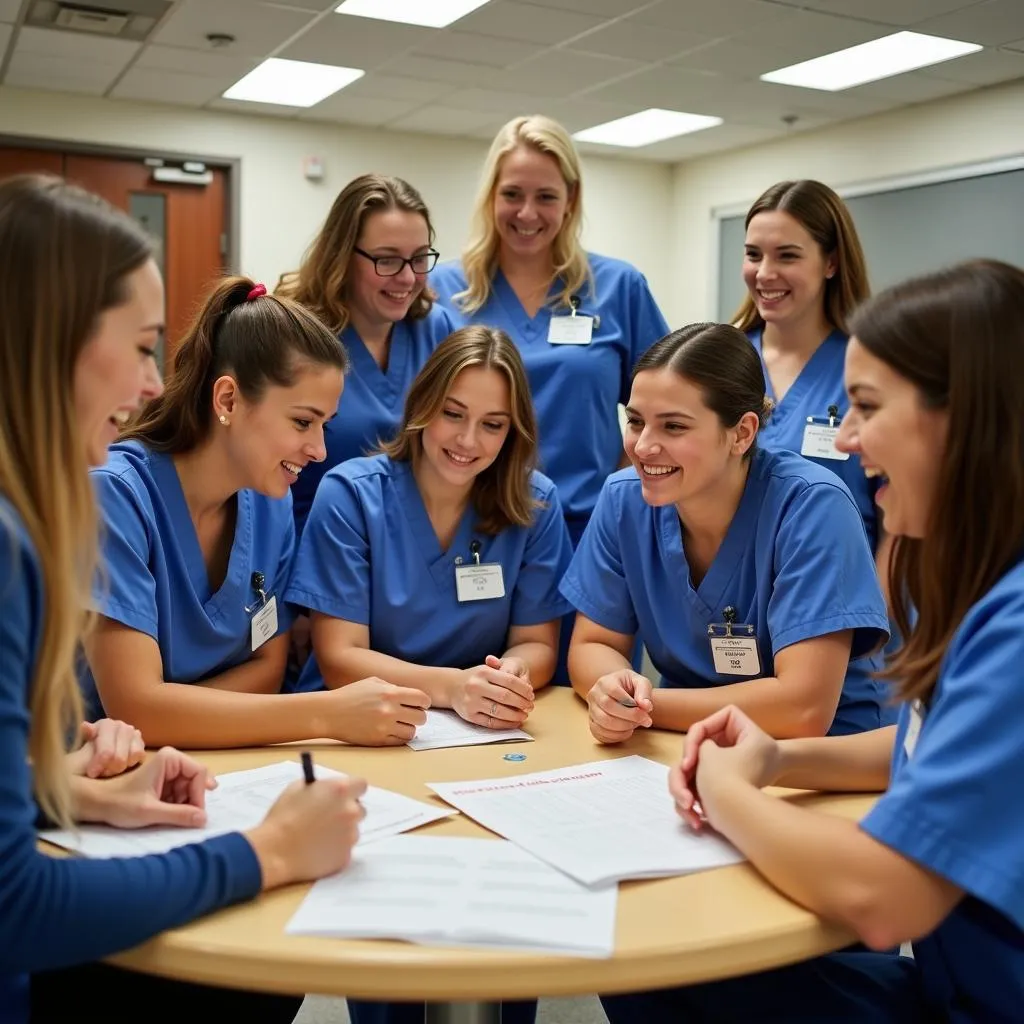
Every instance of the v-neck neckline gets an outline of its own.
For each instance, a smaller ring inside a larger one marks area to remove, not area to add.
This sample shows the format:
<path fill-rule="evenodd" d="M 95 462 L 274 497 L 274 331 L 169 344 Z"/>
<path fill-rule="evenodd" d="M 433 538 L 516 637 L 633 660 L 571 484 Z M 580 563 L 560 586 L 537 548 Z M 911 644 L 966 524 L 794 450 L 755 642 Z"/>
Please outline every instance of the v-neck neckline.
<path fill-rule="evenodd" d="M 801 405 L 806 394 L 818 378 L 815 369 L 817 363 L 823 362 L 828 358 L 827 351 L 831 341 L 837 336 L 842 337 L 841 331 L 833 330 L 823 339 L 805 363 L 782 398 L 778 400 L 772 379 L 764 357 L 762 328 L 753 334 L 754 345 L 761 362 L 768 396 L 774 401 L 781 415 L 787 413 L 790 407 Z"/>
<path fill-rule="evenodd" d="M 342 333 L 341 339 L 349 353 L 355 372 L 363 379 L 373 381 L 376 389 L 385 389 L 392 395 L 401 390 L 401 382 L 405 379 L 407 366 L 410 356 L 410 346 L 408 336 L 408 326 L 404 320 L 395 323 L 392 328 L 389 343 L 387 369 L 383 370 L 374 358 L 362 338 L 351 324 Z"/>

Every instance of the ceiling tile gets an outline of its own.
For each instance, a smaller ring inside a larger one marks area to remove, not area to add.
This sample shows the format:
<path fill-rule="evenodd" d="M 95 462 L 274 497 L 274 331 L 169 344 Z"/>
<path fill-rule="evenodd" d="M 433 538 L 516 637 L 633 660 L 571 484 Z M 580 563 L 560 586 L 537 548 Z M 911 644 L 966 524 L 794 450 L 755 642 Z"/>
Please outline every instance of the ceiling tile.
<path fill-rule="evenodd" d="M 497 114 L 510 118 L 535 112 L 538 105 L 537 95 L 500 90 L 477 88 L 460 90 L 449 94 L 445 99 L 445 105 L 451 108 Z"/>
<path fill-rule="evenodd" d="M 708 44 L 714 41 L 713 37 L 678 31 L 642 23 L 631 17 L 592 32 L 570 44 L 573 51 L 592 53 L 649 62 L 658 62 Z"/>
<path fill-rule="evenodd" d="M 236 41 L 229 47 L 230 53 L 263 58 L 313 22 L 314 15 L 307 11 L 261 4 L 255 5 L 244 0 L 218 0 L 215 4 L 205 0 L 181 0 L 180 4 L 154 34 L 151 41 L 161 44 L 210 51 L 211 47 L 205 38 L 207 34 L 215 32 L 233 35 Z"/>
<path fill-rule="evenodd" d="M 756 80 L 760 75 L 783 66 L 786 57 L 776 51 L 748 42 L 742 43 L 726 38 L 686 53 L 668 62 L 670 66 L 692 71 L 710 72 L 744 80 Z"/>
<path fill-rule="evenodd" d="M 414 100 L 407 100 L 376 98 L 362 98 L 348 95 L 348 90 L 342 90 L 313 107 L 300 112 L 300 120 L 323 120 L 373 126 L 380 126 L 414 110 L 422 104 Z"/>
<path fill-rule="evenodd" d="M 397 57 L 383 65 L 380 70 L 386 70 L 389 74 L 405 76 L 465 86 L 486 86 L 493 80 L 494 70 L 484 65 L 425 57 L 410 54 Z"/>
<path fill-rule="evenodd" d="M 14 23 L 17 19 L 21 5 L 21 0 L 0 0 L 0 23 Z"/>
<path fill-rule="evenodd" d="M 788 6 L 810 8 L 833 14 L 900 27 L 910 26 L 929 18 L 940 16 L 963 8 L 979 0 L 791 0 L 783 0 Z"/>
<path fill-rule="evenodd" d="M 473 112 L 440 106 L 427 106 L 420 110 L 391 122 L 389 128 L 403 130 L 458 135 L 464 134 L 476 128 L 495 123 L 494 115 L 482 112 Z"/>
<path fill-rule="evenodd" d="M 425 43 L 416 47 L 415 53 L 428 56 L 502 68 L 510 66 L 537 55 L 545 49 L 545 45 L 455 31 L 445 31 L 432 34 Z"/>
<path fill-rule="evenodd" d="M 13 27 L 11 25 L 0 23 L 0 63 L 2 63 L 3 56 L 8 42 L 13 31 Z"/>
<path fill-rule="evenodd" d="M 15 52 L 8 66 L 4 81 L 9 86 L 102 95 L 120 73 L 119 69 L 108 66 L 75 62 L 60 58 Z"/>
<path fill-rule="evenodd" d="M 771 22 L 753 30 L 745 28 L 734 38 L 749 46 L 761 46 L 778 54 L 786 65 L 807 60 L 876 39 L 891 34 L 888 27 L 815 12 L 787 9 L 779 11 Z"/>
<path fill-rule="evenodd" d="M 110 92 L 110 96 L 120 99 L 185 105 L 198 107 L 218 97 L 232 84 L 231 80 L 208 78 L 197 74 L 158 70 L 140 69 L 134 66 L 121 79 Z"/>
<path fill-rule="evenodd" d="M 647 5 L 651 0 L 530 0 L 533 4 L 537 6 L 593 15 L 608 18 L 619 17 Z"/>
<path fill-rule="evenodd" d="M 121 69 L 138 51 L 142 44 L 124 40 L 99 38 L 84 34 L 31 27 L 22 27 L 15 44 L 15 53 L 27 54 L 79 61 Z"/>
<path fill-rule="evenodd" d="M 604 84 L 620 77 L 633 74 L 646 68 L 641 62 L 576 53 L 570 50 L 550 50 L 538 57 L 524 63 L 511 70 L 496 73 L 492 76 L 491 87 L 498 89 L 508 89 L 545 97 L 557 97 L 569 95 Z"/>
<path fill-rule="evenodd" d="M 925 102 L 964 91 L 964 83 L 940 79 L 918 71 L 894 76 L 848 90 L 843 94 L 857 98 L 863 97 L 888 99 L 901 104 Z"/>
<path fill-rule="evenodd" d="M 1008 44 L 1007 43 L 1005 48 L 1010 49 L 1016 51 L 1020 51 L 1024 52 L 1024 38 L 1021 39 Z"/>
<path fill-rule="evenodd" d="M 641 23 L 715 37 L 723 37 L 735 34 L 738 29 L 747 32 L 769 24 L 790 12 L 787 8 L 754 0 L 691 0 L 685 3 L 679 0 L 662 0 L 637 12 L 632 18 Z"/>
<path fill-rule="evenodd" d="M 380 20 L 333 14 L 318 21 L 306 32 L 276 56 L 292 59 L 368 69 L 378 66 L 426 41 L 435 30 Z"/>
<path fill-rule="evenodd" d="M 605 19 L 593 16 L 560 9 L 542 7 L 513 0 L 491 0 L 493 1 L 458 22 L 460 30 L 486 35 L 553 46 L 566 41 L 601 25 Z"/>
<path fill-rule="evenodd" d="M 690 72 L 677 67 L 665 65 L 646 70 L 620 81 L 593 89 L 586 94 L 586 99 L 594 101 L 626 103 L 638 109 L 668 105 L 672 109 L 695 113 L 715 114 L 713 107 L 725 80 L 722 76 L 700 71 Z"/>
<path fill-rule="evenodd" d="M 274 104 L 233 100 L 220 98 L 212 101 L 207 105 L 207 109 L 213 109 L 248 115 L 258 115 L 271 116 L 283 119 L 295 119 L 303 108 L 299 108 Z"/>
<path fill-rule="evenodd" d="M 981 85 L 989 85 L 1024 77 L 1024 53 L 1007 49 L 985 49 L 985 50 L 926 68 L 925 73 L 930 77 L 949 81 Z"/>
<path fill-rule="evenodd" d="M 451 84 L 389 75 L 379 72 L 371 72 L 350 85 L 344 90 L 345 96 L 354 97 L 406 101 L 417 101 L 420 105 L 434 101 L 452 92 L 454 88 Z"/>
<path fill-rule="evenodd" d="M 987 46 L 997 46 L 1020 39 L 1024 34 L 1024 4 L 1019 0 L 986 0 L 986 1 L 939 17 L 926 20 L 915 26 L 916 30 L 946 37 L 974 42 Z"/>
<path fill-rule="evenodd" d="M 245 75 L 259 63 L 259 58 L 234 55 L 221 50 L 206 52 L 182 48 L 151 45 L 144 48 L 132 67 L 153 71 L 166 71 L 214 78 L 229 77 L 232 83 Z"/>
<path fill-rule="evenodd" d="M 569 99 L 560 101 L 554 101 L 545 105 L 544 112 L 558 121 L 570 132 L 574 132 L 637 112 L 636 106 L 628 103 L 600 102 L 587 99 Z"/>

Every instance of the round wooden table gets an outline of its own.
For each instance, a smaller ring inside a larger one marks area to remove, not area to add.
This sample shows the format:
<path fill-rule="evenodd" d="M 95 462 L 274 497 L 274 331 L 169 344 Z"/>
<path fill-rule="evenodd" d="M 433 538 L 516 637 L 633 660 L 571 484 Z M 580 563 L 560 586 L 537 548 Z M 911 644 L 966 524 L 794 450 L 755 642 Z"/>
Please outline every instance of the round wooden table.
<path fill-rule="evenodd" d="M 162 934 L 109 960 L 130 969 L 201 983 L 290 994 L 321 994 L 380 1000 L 423 1000 L 444 1004 L 429 1015 L 433 1020 L 495 1020 L 486 1005 L 502 999 L 639 991 L 735 976 L 796 962 L 840 948 L 855 939 L 844 928 L 824 922 L 779 894 L 746 864 L 681 877 L 621 883 L 614 955 L 608 960 L 416 945 L 389 941 L 357 941 L 288 935 L 284 928 L 309 888 L 297 884 Z M 542 690 L 526 727 L 535 741 L 417 752 L 407 748 L 356 748 L 326 741 L 301 745 L 314 751 L 317 763 L 365 777 L 373 784 L 429 802 L 438 801 L 424 783 L 514 775 L 636 753 L 669 764 L 681 755 L 681 735 L 641 729 L 629 743 L 616 747 L 599 746 L 589 734 L 584 704 L 568 689 Z M 198 753 L 217 773 L 251 768 L 298 755 L 295 746 Z M 875 797 L 855 795 L 820 796 L 779 790 L 779 795 L 854 820 L 864 815 Z M 463 815 L 419 829 L 421 835 L 492 836 Z M 518 763 L 502 759 L 512 749 L 527 755 Z"/>

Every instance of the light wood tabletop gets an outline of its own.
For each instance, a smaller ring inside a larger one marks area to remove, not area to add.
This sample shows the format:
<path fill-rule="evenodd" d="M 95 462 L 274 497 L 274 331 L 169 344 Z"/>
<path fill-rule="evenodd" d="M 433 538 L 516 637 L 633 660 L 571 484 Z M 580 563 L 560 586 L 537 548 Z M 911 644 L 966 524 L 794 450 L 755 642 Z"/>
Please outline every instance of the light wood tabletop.
<path fill-rule="evenodd" d="M 139 971 L 198 982 L 282 993 L 344 995 L 361 998 L 488 1001 L 511 998 L 634 991 L 728 977 L 791 963 L 840 948 L 854 939 L 843 928 L 824 923 L 780 895 L 745 864 L 677 878 L 623 883 L 620 888 L 615 954 L 608 960 L 416 945 L 389 941 L 355 941 L 286 935 L 285 928 L 309 886 L 296 884 L 166 933 L 109 960 Z M 681 755 L 681 735 L 641 729 L 630 742 L 617 747 L 601 747 L 589 734 L 584 704 L 569 690 L 552 687 L 538 695 L 536 708 L 525 726 L 535 741 L 437 750 L 355 748 L 325 741 L 301 745 L 314 751 L 316 763 L 365 777 L 373 784 L 429 802 L 439 802 L 424 783 L 513 775 L 636 753 L 669 764 Z M 207 752 L 196 755 L 219 774 L 297 757 L 295 745 L 248 750 Z M 779 791 L 780 795 L 854 820 L 866 813 L 874 797 L 854 795 L 825 796 Z M 493 835 L 460 814 L 417 831 L 421 835 L 489 836 Z M 524 761 L 508 761 L 502 756 L 514 750 L 527 755 Z"/>

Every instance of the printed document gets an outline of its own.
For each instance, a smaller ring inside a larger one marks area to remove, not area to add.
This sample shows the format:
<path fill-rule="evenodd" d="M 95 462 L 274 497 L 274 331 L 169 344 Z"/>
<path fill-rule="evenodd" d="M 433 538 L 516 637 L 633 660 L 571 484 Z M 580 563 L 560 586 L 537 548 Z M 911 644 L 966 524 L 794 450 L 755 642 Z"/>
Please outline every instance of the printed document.
<path fill-rule="evenodd" d="M 84 825 L 74 831 L 54 829 L 40 831 L 39 838 L 89 857 L 124 857 L 166 852 L 173 848 L 231 832 L 248 830 L 259 824 L 282 791 L 292 782 L 303 777 L 301 764 L 297 761 L 284 761 L 254 769 L 218 775 L 218 788 L 206 794 L 207 824 L 201 828 L 155 827 L 134 830 L 102 825 Z M 371 785 L 361 800 L 367 813 L 360 825 L 360 844 L 395 835 L 456 813 Z M 344 774 L 316 764 L 314 771 L 318 779 Z"/>
<path fill-rule="evenodd" d="M 678 818 L 667 786 L 668 766 L 635 755 L 530 774 L 467 782 L 427 784 L 431 790 L 471 818 L 586 885 L 602 885 L 616 880 L 673 876 L 736 863 L 745 859 L 730 843 L 710 830 L 695 833 Z"/>
<path fill-rule="evenodd" d="M 351 938 L 391 938 L 432 945 L 465 945 L 607 958 L 613 951 L 618 886 L 587 888 L 514 845 L 501 840 L 400 835 L 356 850 L 347 870 L 315 883 L 286 928 L 288 933 Z"/>
<path fill-rule="evenodd" d="M 533 737 L 529 733 L 517 728 L 494 730 L 464 720 L 456 712 L 445 709 L 431 709 L 426 712 L 428 721 L 417 727 L 415 736 L 406 744 L 413 749 L 420 750 L 477 745 L 521 740 L 532 741 Z"/>

